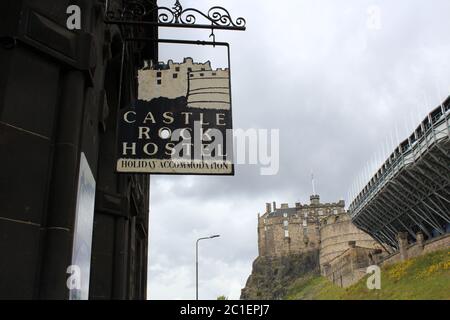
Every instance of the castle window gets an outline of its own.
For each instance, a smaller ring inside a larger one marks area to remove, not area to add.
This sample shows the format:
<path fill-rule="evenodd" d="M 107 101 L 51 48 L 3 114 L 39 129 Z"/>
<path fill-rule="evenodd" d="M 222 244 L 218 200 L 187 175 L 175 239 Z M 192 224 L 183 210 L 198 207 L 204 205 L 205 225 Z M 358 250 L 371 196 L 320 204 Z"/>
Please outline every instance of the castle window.
<path fill-rule="evenodd" d="M 333 212 L 336 216 L 338 214 L 338 210 L 337 209 L 333 209 Z"/>
<path fill-rule="evenodd" d="M 307 220 L 303 220 L 303 226 L 306 227 L 307 227 Z"/>
<path fill-rule="evenodd" d="M 284 230 L 284 232 L 285 238 L 289 238 L 289 231 L 288 230 Z"/>
<path fill-rule="evenodd" d="M 181 71 L 180 70 L 180 67 L 176 67 L 175 70 L 177 72 Z"/>
<path fill-rule="evenodd" d="M 217 74 L 218 73 L 214 72 L 213 71 L 212 76 L 216 76 Z"/>
<path fill-rule="evenodd" d="M 284 227 L 288 227 L 289 223 L 287 220 L 284 220 L 283 223 Z"/>
<path fill-rule="evenodd" d="M 322 216 L 323 215 L 323 211 L 321 210 L 318 211 L 319 216 Z"/>
<path fill-rule="evenodd" d="M 162 76 L 162 72 L 157 72 L 157 78 L 161 78 Z"/>
<path fill-rule="evenodd" d="M 200 73 L 200 76 L 203 77 L 204 77 L 204 73 Z"/>
<path fill-rule="evenodd" d="M 308 218 L 308 212 L 305 212 L 304 215 L 305 218 Z"/>
<path fill-rule="evenodd" d="M 266 232 L 267 231 L 267 227 L 264 227 L 264 231 Z"/>
<path fill-rule="evenodd" d="M 161 85 L 162 84 L 162 80 L 160 79 L 157 80 L 157 85 Z"/>
<path fill-rule="evenodd" d="M 201 71 L 206 71 L 206 69 L 205 68 L 201 68 Z"/>
<path fill-rule="evenodd" d="M 190 74 L 191 79 L 193 76 L 194 78 L 194 74 Z"/>
<path fill-rule="evenodd" d="M 192 72 L 192 68 L 190 67 L 186 70 L 188 70 L 188 72 Z"/>
<path fill-rule="evenodd" d="M 178 78 L 178 74 L 176 73 L 174 73 L 173 76 L 174 79 Z"/>

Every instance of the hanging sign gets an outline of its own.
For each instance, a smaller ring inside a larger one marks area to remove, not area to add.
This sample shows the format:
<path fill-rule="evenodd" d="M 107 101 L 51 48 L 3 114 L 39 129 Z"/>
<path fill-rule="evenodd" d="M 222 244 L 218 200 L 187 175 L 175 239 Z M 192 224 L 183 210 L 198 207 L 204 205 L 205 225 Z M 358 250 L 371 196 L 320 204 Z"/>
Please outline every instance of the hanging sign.
<path fill-rule="evenodd" d="M 118 152 L 117 171 L 124 173 L 227 175 L 234 175 L 232 139 L 232 124 L 230 78 L 229 69 L 212 69 L 210 62 L 196 63 L 190 58 L 185 58 L 181 64 L 169 60 L 167 64 L 160 64 L 156 67 L 139 71 L 139 99 L 133 107 L 122 110 L 119 115 Z"/>

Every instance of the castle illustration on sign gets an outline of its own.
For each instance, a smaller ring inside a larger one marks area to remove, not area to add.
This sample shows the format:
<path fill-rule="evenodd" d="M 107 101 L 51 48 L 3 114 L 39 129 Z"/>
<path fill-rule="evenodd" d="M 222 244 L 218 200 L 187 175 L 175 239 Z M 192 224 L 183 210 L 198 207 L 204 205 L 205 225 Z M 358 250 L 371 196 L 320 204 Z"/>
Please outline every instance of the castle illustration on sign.
<path fill-rule="evenodd" d="M 182 97 L 187 97 L 187 108 L 223 110 L 231 110 L 230 77 L 229 69 L 217 69 L 213 70 L 209 61 L 205 63 L 195 63 L 192 58 L 185 58 L 183 63 L 175 63 L 170 59 L 167 64 L 163 63 L 157 64 L 154 68 L 141 70 L 139 72 L 139 99 L 146 101 L 150 101 L 156 98 L 163 97 L 171 99 Z"/>

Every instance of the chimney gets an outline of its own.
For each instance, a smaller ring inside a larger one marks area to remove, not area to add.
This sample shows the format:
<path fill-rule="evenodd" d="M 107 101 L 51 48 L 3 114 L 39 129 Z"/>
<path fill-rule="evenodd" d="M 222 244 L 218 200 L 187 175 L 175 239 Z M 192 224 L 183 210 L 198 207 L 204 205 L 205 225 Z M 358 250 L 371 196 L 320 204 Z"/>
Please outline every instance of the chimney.
<path fill-rule="evenodd" d="M 270 213 L 272 211 L 271 206 L 271 204 L 270 203 L 266 203 L 266 213 Z"/>

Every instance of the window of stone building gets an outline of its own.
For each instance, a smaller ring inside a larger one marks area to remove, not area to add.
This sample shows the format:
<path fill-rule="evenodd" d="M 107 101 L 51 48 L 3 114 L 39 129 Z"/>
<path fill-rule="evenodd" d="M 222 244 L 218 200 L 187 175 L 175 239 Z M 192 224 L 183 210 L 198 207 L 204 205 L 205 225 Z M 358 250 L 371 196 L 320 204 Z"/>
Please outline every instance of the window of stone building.
<path fill-rule="evenodd" d="M 176 67 L 175 70 L 177 72 L 181 71 L 180 70 L 180 67 Z"/>
<path fill-rule="evenodd" d="M 307 225 L 307 220 L 303 220 L 303 226 L 306 227 Z"/>
<path fill-rule="evenodd" d="M 264 224 L 267 224 L 267 219 L 264 219 Z"/>
<path fill-rule="evenodd" d="M 178 74 L 176 73 L 174 73 L 173 76 L 174 79 L 178 78 Z"/>
<path fill-rule="evenodd" d="M 323 211 L 321 210 L 318 211 L 319 216 L 322 216 L 323 215 Z"/>
<path fill-rule="evenodd" d="M 264 227 L 264 231 L 266 232 L 267 231 L 267 227 Z"/>
<path fill-rule="evenodd" d="M 188 72 L 192 72 L 192 68 L 189 67 L 188 70 Z"/>
<path fill-rule="evenodd" d="M 157 77 L 160 78 L 162 77 L 162 72 L 157 72 Z"/>
<path fill-rule="evenodd" d="M 337 209 L 333 209 L 333 212 L 336 216 L 338 214 L 338 210 Z"/>
<path fill-rule="evenodd" d="M 284 220 L 283 223 L 284 227 L 288 227 L 289 223 L 287 220 Z"/>
<path fill-rule="evenodd" d="M 304 215 L 305 218 L 308 218 L 308 212 L 305 212 Z"/>
<path fill-rule="evenodd" d="M 286 238 L 290 237 L 289 236 L 289 231 L 288 230 L 284 230 L 285 239 Z"/>
<path fill-rule="evenodd" d="M 162 84 L 162 80 L 160 79 L 157 80 L 157 85 L 161 85 Z"/>

